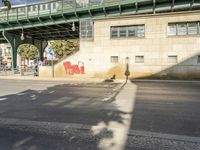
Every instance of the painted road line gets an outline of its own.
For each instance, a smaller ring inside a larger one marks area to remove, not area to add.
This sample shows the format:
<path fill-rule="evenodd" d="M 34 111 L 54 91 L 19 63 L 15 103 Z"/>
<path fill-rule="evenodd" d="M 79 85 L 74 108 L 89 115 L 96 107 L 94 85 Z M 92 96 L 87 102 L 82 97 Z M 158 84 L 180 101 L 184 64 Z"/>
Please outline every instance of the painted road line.
<path fill-rule="evenodd" d="M 8 99 L 6 98 L 0 98 L 0 101 L 4 101 Z"/>

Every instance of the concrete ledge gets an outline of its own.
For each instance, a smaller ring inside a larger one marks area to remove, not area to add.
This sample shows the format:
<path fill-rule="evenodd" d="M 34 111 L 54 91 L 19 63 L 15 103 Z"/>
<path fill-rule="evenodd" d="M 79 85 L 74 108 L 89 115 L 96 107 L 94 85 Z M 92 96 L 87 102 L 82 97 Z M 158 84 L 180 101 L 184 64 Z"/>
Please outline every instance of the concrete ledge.
<path fill-rule="evenodd" d="M 56 78 L 48 77 L 42 77 L 26 76 L 0 76 L 0 79 L 16 80 L 31 80 L 46 81 L 70 81 L 85 82 L 103 82 L 106 80 L 104 79 L 96 78 L 84 77 L 80 78 L 79 76 L 75 77 L 76 76 L 70 77 L 65 77 L 67 78 L 61 77 L 54 77 Z M 123 83 L 124 81 L 125 80 L 117 79 L 113 81 L 115 82 L 113 83 Z"/>
<path fill-rule="evenodd" d="M 170 83 L 168 82 L 173 83 L 182 83 L 180 82 L 187 83 L 198 83 L 196 82 L 200 83 L 200 80 L 170 80 L 156 79 L 132 79 L 132 82 L 135 82 L 133 81 L 138 82 L 165 82 Z"/>

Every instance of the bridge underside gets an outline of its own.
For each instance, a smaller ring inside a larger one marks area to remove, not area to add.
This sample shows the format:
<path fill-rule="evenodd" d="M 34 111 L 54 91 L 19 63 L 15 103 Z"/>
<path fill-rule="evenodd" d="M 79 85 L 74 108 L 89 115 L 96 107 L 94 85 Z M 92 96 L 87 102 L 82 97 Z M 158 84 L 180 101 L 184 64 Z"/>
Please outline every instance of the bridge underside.
<path fill-rule="evenodd" d="M 61 40 L 74 39 L 78 39 L 79 37 L 79 23 L 75 23 L 75 26 L 76 30 L 74 31 L 72 31 L 72 23 L 68 23 L 64 24 L 57 24 L 53 25 L 36 27 L 21 29 L 12 30 L 6 31 L 2 31 L 0 35 L 0 43 L 8 43 L 11 45 L 12 49 L 13 66 L 13 70 L 16 68 L 17 64 L 17 48 L 22 44 L 26 43 L 35 45 L 38 49 L 39 50 L 40 60 L 43 60 L 43 55 L 44 51 L 47 46 L 49 40 Z M 24 40 L 21 40 L 21 36 L 23 32 L 24 36 Z"/>
<path fill-rule="evenodd" d="M 45 41 L 53 40 L 57 40 L 74 39 L 79 38 L 79 23 L 75 23 L 75 26 L 76 30 L 74 31 L 72 31 L 72 23 L 68 23 L 64 24 L 57 24 L 53 25 L 45 26 L 36 27 L 12 30 L 6 31 L 9 33 L 17 36 L 21 36 L 22 32 L 24 33 L 25 38 L 29 39 L 38 40 L 47 40 Z M 2 31 L 0 35 L 0 43 L 7 43 L 7 42 L 2 33 L 4 31 Z"/>
<path fill-rule="evenodd" d="M 183 11 L 200 10 L 200 0 L 135 0 L 104 0 L 104 4 L 96 4 L 90 3 L 85 7 L 77 7 L 77 5 L 72 5 L 73 3 L 68 4 L 68 2 L 75 2 L 72 0 L 58 0 L 55 2 L 62 5 L 55 10 L 52 10 L 51 5 L 52 2 L 43 3 L 50 5 L 49 10 L 45 11 L 40 10 L 42 4 L 27 5 L 22 7 L 11 8 L 15 13 L 11 13 L 11 10 L 0 14 L 0 32 L 3 34 L 0 34 L 0 43 L 8 42 L 11 44 L 13 57 L 13 63 L 14 69 L 16 66 L 16 54 L 17 48 L 20 44 L 25 43 L 31 43 L 35 45 L 39 48 L 41 55 L 42 60 L 42 53 L 48 40 L 52 40 L 74 38 L 79 38 L 79 21 L 86 19 L 102 19 L 120 16 L 136 15 L 141 14 L 151 14 Z M 32 12 L 28 11 L 29 7 L 33 7 L 37 8 L 36 12 Z M 23 31 L 26 40 L 23 41 L 19 39 Z M 72 24 L 75 23 L 76 31 L 72 31 Z"/>

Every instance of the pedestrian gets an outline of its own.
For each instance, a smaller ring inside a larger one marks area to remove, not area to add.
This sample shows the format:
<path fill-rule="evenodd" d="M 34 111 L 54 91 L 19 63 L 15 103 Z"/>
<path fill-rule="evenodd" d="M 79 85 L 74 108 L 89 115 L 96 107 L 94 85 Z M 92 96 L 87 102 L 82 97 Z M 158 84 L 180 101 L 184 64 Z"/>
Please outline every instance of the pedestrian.
<path fill-rule="evenodd" d="M 34 66 L 34 76 L 38 76 L 38 65 L 37 62 Z"/>

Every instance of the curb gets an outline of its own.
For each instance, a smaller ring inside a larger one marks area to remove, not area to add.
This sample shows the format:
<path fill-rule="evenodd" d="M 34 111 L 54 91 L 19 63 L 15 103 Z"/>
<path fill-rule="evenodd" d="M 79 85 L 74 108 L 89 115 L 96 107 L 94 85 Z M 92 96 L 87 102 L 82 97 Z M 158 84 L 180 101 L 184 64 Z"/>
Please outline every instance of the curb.
<path fill-rule="evenodd" d="M 114 97 L 118 97 L 117 96 L 126 84 L 128 82 L 123 82 L 125 83 L 121 83 L 120 85 L 115 88 L 114 88 L 113 92 L 114 90 L 113 94 L 112 94 L 107 98 L 104 99 L 104 101 L 112 101 L 116 98 Z M 116 82 L 115 81 L 115 83 L 116 83 Z M 119 81 L 119 83 L 120 83 L 120 82 Z"/>
<path fill-rule="evenodd" d="M 38 133 L 50 135 L 54 135 L 63 136 L 66 134 L 71 134 L 75 133 L 82 134 L 87 134 L 91 136 L 95 136 L 92 133 L 91 128 L 92 130 L 92 125 L 88 125 L 72 123 L 65 123 L 49 122 L 39 121 L 41 122 L 35 121 L 31 121 L 19 119 L 11 119 L 13 118 L 8 119 L 4 118 L 0 118 L 0 128 L 7 128 L 11 130 L 16 130 L 25 132 Z M 128 134 L 128 137 L 141 137 L 153 139 L 151 138 L 157 138 L 167 140 L 179 141 L 188 142 L 193 142 L 200 143 L 200 137 L 196 137 L 180 135 L 169 134 L 161 133 L 150 132 L 135 130 L 130 130 Z M 104 135 L 105 134 L 109 134 L 110 133 L 105 131 Z"/>
<path fill-rule="evenodd" d="M 135 82 L 160 82 L 175 83 L 200 83 L 200 81 L 198 80 L 161 80 L 147 79 L 134 79 L 130 81 Z"/>
<path fill-rule="evenodd" d="M 26 80 L 41 81 L 73 81 L 77 82 L 75 81 L 80 82 L 104 82 L 105 80 L 106 79 L 94 78 L 58 78 L 60 77 L 54 78 L 38 77 L 24 77 L 26 76 L 21 77 L 11 76 L 7 77 L 3 76 L 0 76 L 0 79 L 7 80 Z M 113 83 L 120 83 L 124 82 L 124 80 L 118 79 L 113 81 L 115 82 Z"/>
<path fill-rule="evenodd" d="M 183 135 L 165 134 L 167 133 L 158 133 L 146 131 L 132 130 L 130 130 L 128 136 L 137 136 L 144 137 L 164 139 L 169 140 L 182 141 L 191 142 L 195 142 L 200 143 L 200 137 L 187 136 Z"/>

